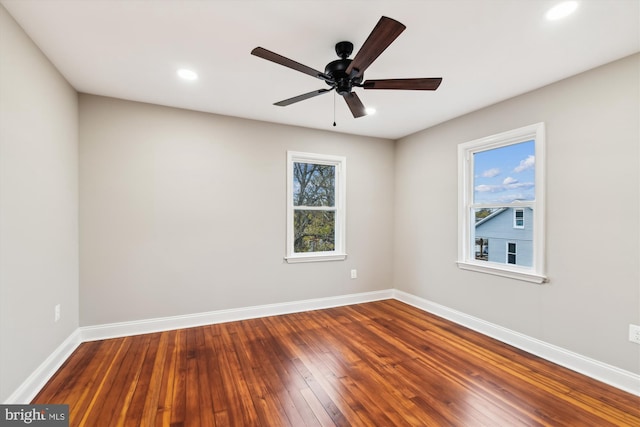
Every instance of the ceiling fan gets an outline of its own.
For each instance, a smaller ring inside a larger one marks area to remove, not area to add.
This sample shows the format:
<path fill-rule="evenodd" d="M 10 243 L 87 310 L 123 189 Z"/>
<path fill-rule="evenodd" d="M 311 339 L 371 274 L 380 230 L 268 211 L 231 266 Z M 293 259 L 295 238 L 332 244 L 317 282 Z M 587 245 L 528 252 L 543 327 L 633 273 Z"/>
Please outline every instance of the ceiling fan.
<path fill-rule="evenodd" d="M 376 25 L 371 33 L 353 59 L 347 59 L 353 51 L 353 43 L 346 41 L 339 42 L 335 46 L 335 50 L 340 59 L 333 61 L 326 65 L 324 73 L 261 47 L 253 48 L 251 54 L 325 81 L 330 87 L 317 90 L 277 102 L 273 105 L 282 106 L 287 106 L 334 90 L 343 97 L 355 118 L 367 115 L 365 107 L 352 88 L 361 87 L 365 89 L 422 90 L 437 90 L 443 78 L 418 78 L 367 80 L 363 82 L 364 72 L 378 57 L 406 28 L 403 24 L 393 19 L 383 16 Z"/>

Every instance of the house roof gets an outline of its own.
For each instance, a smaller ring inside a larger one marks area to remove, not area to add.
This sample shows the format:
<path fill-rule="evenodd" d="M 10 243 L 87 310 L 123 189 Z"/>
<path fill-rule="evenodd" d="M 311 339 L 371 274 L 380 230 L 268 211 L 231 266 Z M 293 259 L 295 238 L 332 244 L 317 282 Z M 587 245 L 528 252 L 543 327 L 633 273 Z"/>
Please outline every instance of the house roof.
<path fill-rule="evenodd" d="M 506 211 L 511 208 L 499 208 L 494 211 L 486 217 L 476 222 L 475 225 L 476 227 L 491 220 L 492 219 Z"/>

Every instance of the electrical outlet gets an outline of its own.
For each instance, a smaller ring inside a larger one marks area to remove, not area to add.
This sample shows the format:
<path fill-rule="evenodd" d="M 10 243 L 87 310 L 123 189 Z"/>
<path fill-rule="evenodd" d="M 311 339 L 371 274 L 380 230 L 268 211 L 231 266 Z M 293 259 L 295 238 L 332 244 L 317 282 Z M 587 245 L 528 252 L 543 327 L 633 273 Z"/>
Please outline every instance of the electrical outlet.
<path fill-rule="evenodd" d="M 640 344 L 640 326 L 632 324 L 630 324 L 629 327 L 629 341 Z"/>
<path fill-rule="evenodd" d="M 60 320 L 61 314 L 61 308 L 60 304 L 56 304 L 54 308 L 54 321 L 57 322 Z"/>
<path fill-rule="evenodd" d="M 357 271 L 356 269 L 352 269 L 351 272 L 351 279 L 357 279 L 358 275 L 357 277 Z"/>

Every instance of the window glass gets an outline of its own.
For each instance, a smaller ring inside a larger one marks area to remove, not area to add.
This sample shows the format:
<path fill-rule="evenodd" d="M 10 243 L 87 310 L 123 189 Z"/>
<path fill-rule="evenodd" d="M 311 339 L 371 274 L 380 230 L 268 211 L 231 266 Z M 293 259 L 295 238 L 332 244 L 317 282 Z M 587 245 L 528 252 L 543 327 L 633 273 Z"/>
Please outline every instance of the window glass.
<path fill-rule="evenodd" d="M 335 212 L 329 211 L 323 211 L 295 210 L 294 215 L 294 252 L 298 253 L 303 252 L 323 252 L 335 250 Z"/>
<path fill-rule="evenodd" d="M 516 201 L 526 201 L 535 200 L 535 140 L 527 141 L 484 151 L 473 153 L 473 162 L 474 168 L 473 203 L 507 204 Z"/>
<path fill-rule="evenodd" d="M 335 166 L 307 163 L 295 162 L 293 165 L 294 177 L 293 190 L 293 198 L 294 206 L 335 206 Z"/>

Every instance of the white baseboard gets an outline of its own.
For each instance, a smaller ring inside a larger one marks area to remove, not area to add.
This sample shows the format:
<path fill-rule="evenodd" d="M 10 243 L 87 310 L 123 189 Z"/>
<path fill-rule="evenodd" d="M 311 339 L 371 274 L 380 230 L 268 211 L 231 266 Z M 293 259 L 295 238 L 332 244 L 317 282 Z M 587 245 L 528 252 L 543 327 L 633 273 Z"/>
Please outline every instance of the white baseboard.
<path fill-rule="evenodd" d="M 393 289 L 307 300 L 223 310 L 186 315 L 127 322 L 116 323 L 80 328 L 82 341 L 92 341 L 111 338 L 172 330 L 262 317 L 286 314 L 355 304 L 393 298 Z"/>
<path fill-rule="evenodd" d="M 54 351 L 4 402 L 4 404 L 29 404 L 42 388 L 51 378 L 73 352 L 81 343 L 80 330 L 76 329 L 73 333 L 58 346 Z"/>
<path fill-rule="evenodd" d="M 216 311 L 187 315 L 118 323 L 78 328 L 44 361 L 4 403 L 9 404 L 23 404 L 31 401 L 77 347 L 83 342 L 177 329 L 284 314 L 356 304 L 393 298 L 466 327 L 590 377 L 640 397 L 640 376 L 508 329 L 396 289 L 388 289 L 379 291 L 266 305 Z"/>
<path fill-rule="evenodd" d="M 396 289 L 393 293 L 393 298 L 491 337 L 572 370 L 638 396 L 640 396 L 640 375 L 618 368 L 542 341 L 452 309 Z"/>

